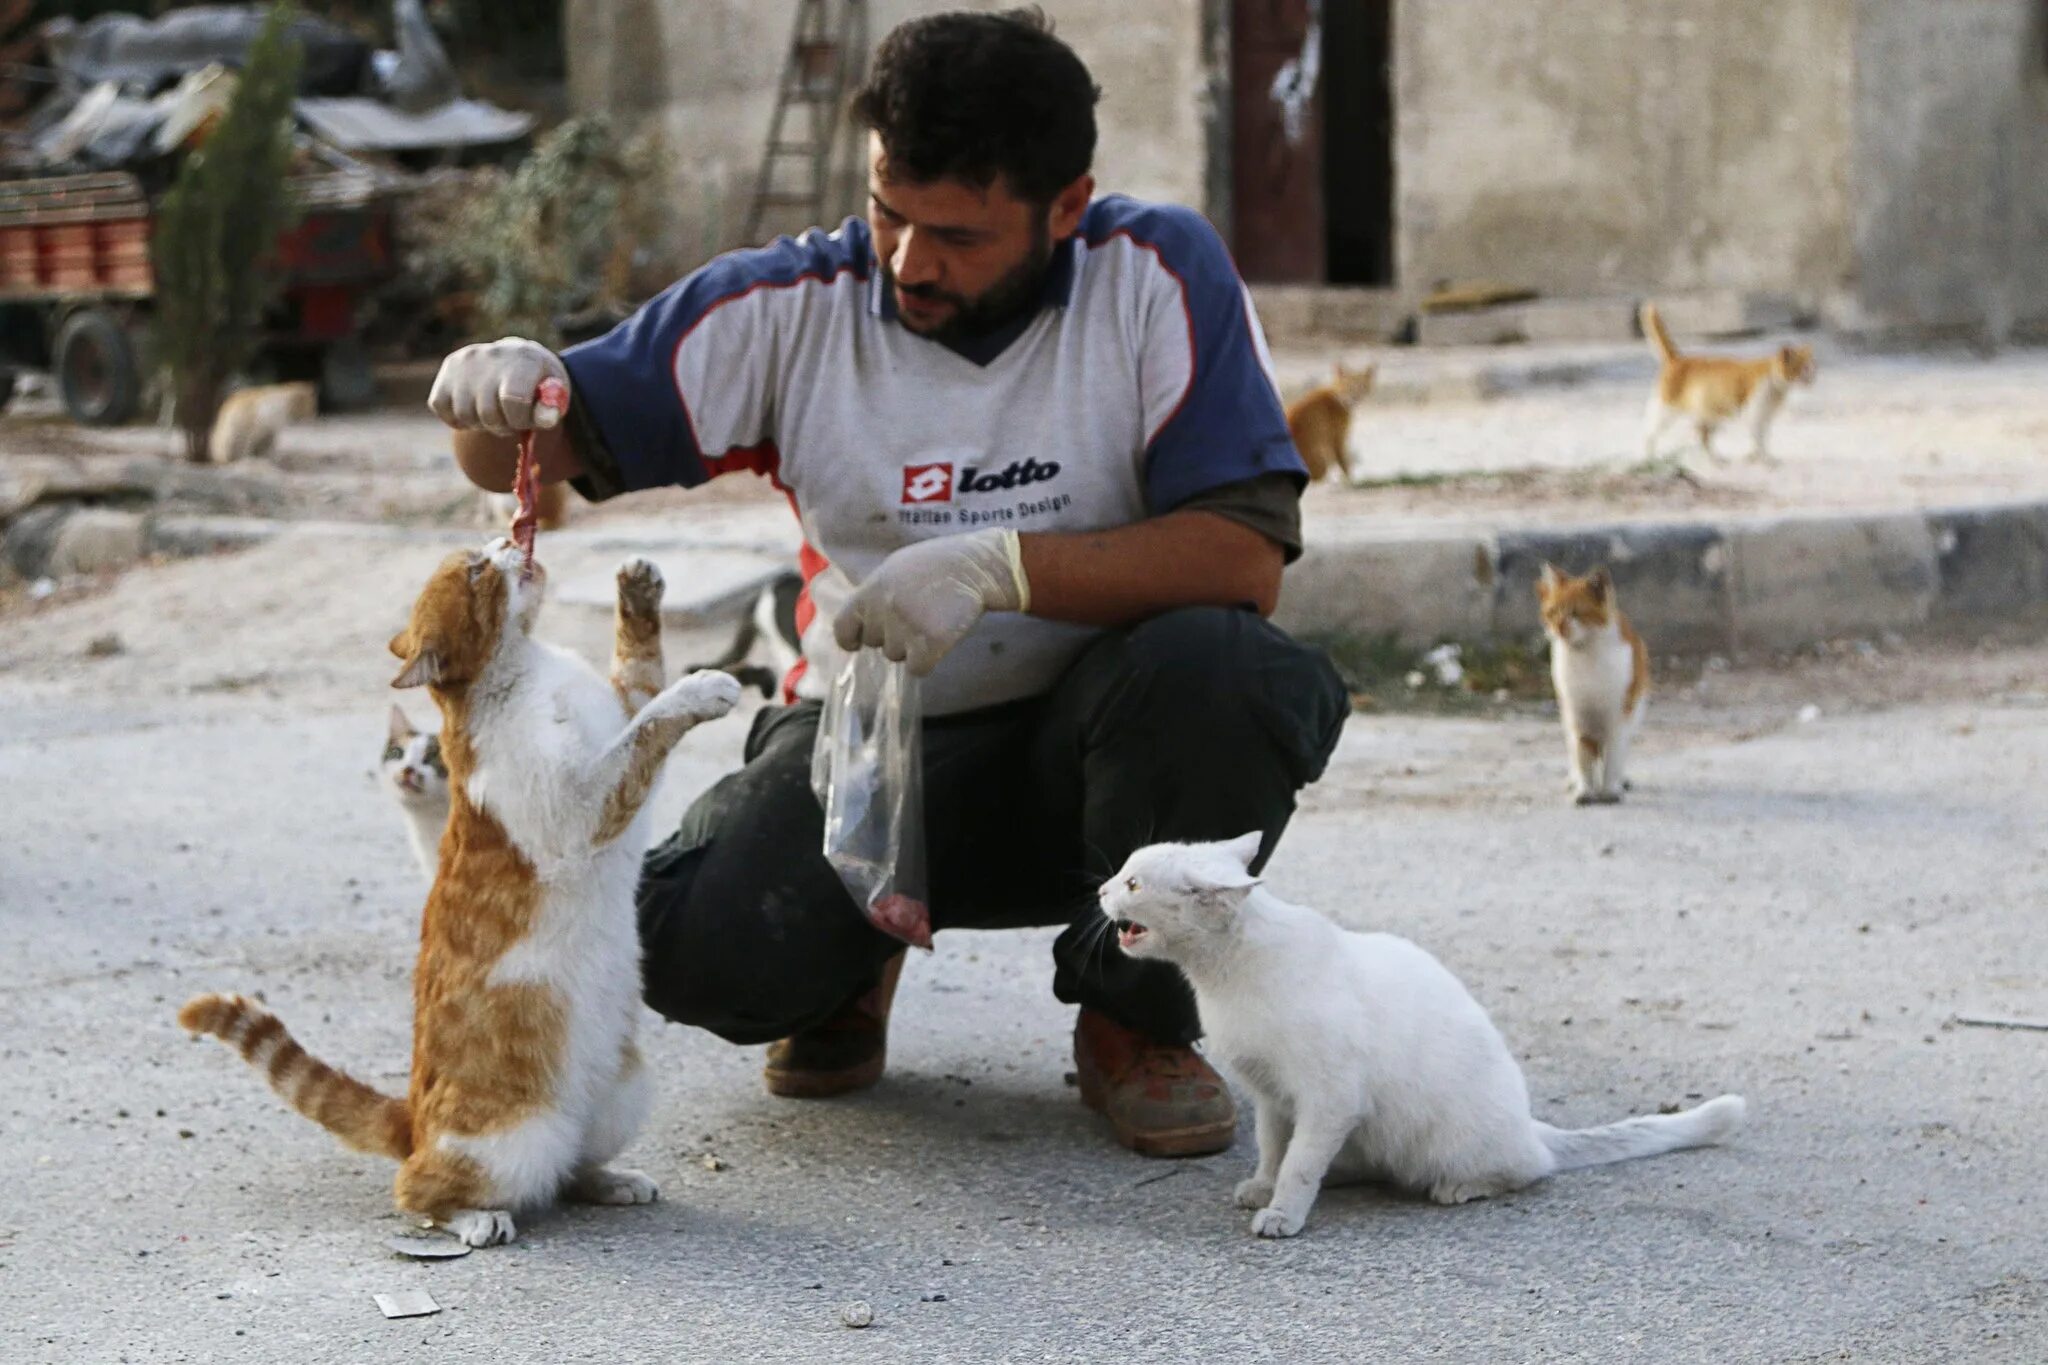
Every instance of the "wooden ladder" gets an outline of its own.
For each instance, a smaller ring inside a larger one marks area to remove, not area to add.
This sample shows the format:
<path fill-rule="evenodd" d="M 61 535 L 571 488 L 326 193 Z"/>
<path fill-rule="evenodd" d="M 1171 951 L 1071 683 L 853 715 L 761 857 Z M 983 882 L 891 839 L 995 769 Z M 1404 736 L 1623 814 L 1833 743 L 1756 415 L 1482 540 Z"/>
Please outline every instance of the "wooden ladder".
<path fill-rule="evenodd" d="M 802 227 L 824 225 L 834 206 L 834 179 L 846 183 L 857 163 L 858 130 L 849 118 L 842 121 L 850 93 L 864 73 L 866 58 L 866 8 L 863 0 L 800 0 L 746 227 L 747 243 L 758 244 L 770 216 L 786 221 L 802 209 Z M 791 129 L 791 110 L 804 109 L 801 129 Z"/>

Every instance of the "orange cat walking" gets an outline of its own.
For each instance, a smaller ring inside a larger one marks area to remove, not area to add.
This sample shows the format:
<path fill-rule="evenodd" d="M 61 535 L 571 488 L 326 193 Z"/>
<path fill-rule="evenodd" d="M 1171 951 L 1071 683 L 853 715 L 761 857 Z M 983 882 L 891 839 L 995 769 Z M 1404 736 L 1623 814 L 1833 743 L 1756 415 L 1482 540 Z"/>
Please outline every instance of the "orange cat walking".
<path fill-rule="evenodd" d="M 1545 633 L 1550 637 L 1552 675 L 1566 737 L 1571 792 L 1577 805 L 1618 803 L 1628 785 L 1625 770 L 1629 748 L 1645 711 L 1650 681 L 1650 660 L 1645 642 L 1622 613 L 1609 572 L 1603 567 L 1577 579 L 1546 563 L 1536 587 Z"/>
<path fill-rule="evenodd" d="M 1357 370 L 1348 369 L 1341 361 L 1336 365 L 1333 379 L 1305 393 L 1287 406 L 1285 415 L 1293 441 L 1306 464 L 1311 482 L 1322 481 L 1333 467 L 1341 471 L 1346 482 L 1352 481 L 1347 438 L 1353 409 L 1371 391 L 1376 375 L 1376 364 Z"/>
<path fill-rule="evenodd" d="M 644 1121 L 652 1096 L 634 1040 L 641 985 L 633 895 L 650 834 L 640 812 L 670 749 L 692 726 L 730 710 L 739 685 L 725 673 L 699 672 L 660 690 L 659 574 L 642 560 L 620 568 L 618 627 L 611 684 L 579 659 L 530 638 L 544 579 L 506 539 L 481 551 L 451 555 L 432 576 L 391 648 L 405 663 L 393 686 L 427 686 L 440 710 L 451 809 L 420 931 L 411 1080 L 405 1100 L 385 1095 L 311 1056 L 267 1009 L 239 995 L 201 995 L 183 1006 L 180 1023 L 233 1045 L 291 1106 L 358 1150 L 401 1160 L 395 1192 L 399 1209 L 432 1221 L 474 1247 L 512 1240 L 512 1211 L 566 1196 L 607 1205 L 651 1202 L 658 1191 L 645 1174 L 607 1167 Z"/>
<path fill-rule="evenodd" d="M 1811 384 L 1817 372 L 1811 346 L 1784 346 L 1765 359 L 1682 355 L 1673 344 L 1654 304 L 1645 302 L 1640 313 L 1641 328 L 1661 361 L 1659 379 L 1646 411 L 1645 458 L 1655 460 L 1660 439 L 1671 424 L 1690 417 L 1703 452 L 1715 459 L 1711 435 L 1720 424 L 1744 416 L 1752 434 L 1751 459 L 1768 461 L 1768 430 L 1793 383 Z"/>

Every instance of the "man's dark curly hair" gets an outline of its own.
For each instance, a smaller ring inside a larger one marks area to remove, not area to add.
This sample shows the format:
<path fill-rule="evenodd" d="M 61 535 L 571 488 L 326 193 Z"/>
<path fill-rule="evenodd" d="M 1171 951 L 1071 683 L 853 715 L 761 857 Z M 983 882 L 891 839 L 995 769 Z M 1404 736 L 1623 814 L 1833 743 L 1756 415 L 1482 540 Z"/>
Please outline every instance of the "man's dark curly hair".
<path fill-rule="evenodd" d="M 1033 7 L 993 12 L 948 12 L 907 21 L 891 31 L 879 45 L 870 75 L 852 102 L 852 117 L 879 136 L 891 177 L 918 184 L 951 178 L 985 190 L 1000 177 L 1017 197 L 1042 206 L 1090 168 L 1096 141 L 1094 106 L 1100 93 L 1080 58 L 1056 36 L 1043 12 Z"/>

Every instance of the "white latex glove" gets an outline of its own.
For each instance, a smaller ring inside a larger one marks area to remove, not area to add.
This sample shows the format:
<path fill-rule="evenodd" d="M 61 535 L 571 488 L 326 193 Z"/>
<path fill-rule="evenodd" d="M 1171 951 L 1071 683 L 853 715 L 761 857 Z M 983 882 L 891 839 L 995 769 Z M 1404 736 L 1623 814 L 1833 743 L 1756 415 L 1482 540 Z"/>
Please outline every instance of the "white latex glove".
<path fill-rule="evenodd" d="M 989 529 L 917 542 L 893 552 L 864 580 L 834 622 L 834 633 L 840 648 L 879 647 L 890 661 L 906 661 L 912 673 L 925 677 L 987 611 L 1027 611 L 1030 597 L 1015 530 Z"/>
<path fill-rule="evenodd" d="M 495 342 L 466 346 L 450 354 L 441 365 L 427 403 L 434 414 L 455 429 L 481 429 L 499 436 L 515 436 L 529 430 L 550 428 L 560 423 L 562 411 L 551 406 L 535 407 L 535 394 L 542 380 L 552 377 L 568 387 L 569 377 L 560 358 L 536 342 L 510 336 Z"/>

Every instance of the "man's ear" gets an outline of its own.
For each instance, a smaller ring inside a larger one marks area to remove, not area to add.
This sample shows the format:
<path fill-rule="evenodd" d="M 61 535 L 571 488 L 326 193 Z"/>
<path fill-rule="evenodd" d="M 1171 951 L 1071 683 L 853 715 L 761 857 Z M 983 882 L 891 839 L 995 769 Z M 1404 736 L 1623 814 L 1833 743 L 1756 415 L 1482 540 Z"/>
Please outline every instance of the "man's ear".
<path fill-rule="evenodd" d="M 1057 242 L 1071 235 L 1077 230 L 1094 192 L 1095 183 L 1092 176 L 1084 173 L 1057 194 L 1049 206 L 1047 226 L 1050 238 Z"/>

